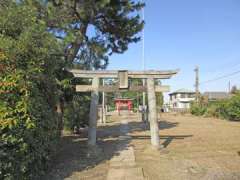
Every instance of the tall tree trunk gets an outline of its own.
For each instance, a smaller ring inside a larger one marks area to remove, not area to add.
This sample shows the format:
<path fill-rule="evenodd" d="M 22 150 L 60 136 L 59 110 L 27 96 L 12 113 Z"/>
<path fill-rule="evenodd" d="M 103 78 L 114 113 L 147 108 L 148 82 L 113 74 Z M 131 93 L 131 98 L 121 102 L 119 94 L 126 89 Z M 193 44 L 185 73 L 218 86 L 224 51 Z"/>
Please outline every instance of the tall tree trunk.
<path fill-rule="evenodd" d="M 58 125 L 59 131 L 62 131 L 63 129 L 63 122 L 64 108 L 64 100 L 60 98 L 58 102 L 57 101 L 56 109 L 58 116 Z"/>

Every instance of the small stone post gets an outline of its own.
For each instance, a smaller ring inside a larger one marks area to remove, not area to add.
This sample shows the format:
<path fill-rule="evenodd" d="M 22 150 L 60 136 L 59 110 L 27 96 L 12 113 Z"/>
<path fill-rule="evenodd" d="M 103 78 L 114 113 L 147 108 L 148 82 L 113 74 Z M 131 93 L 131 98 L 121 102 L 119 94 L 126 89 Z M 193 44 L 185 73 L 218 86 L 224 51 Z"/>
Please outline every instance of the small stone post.
<path fill-rule="evenodd" d="M 92 81 L 92 85 L 94 89 L 91 94 L 91 98 L 90 113 L 89 120 L 88 137 L 88 145 L 91 146 L 95 146 L 96 144 L 96 137 L 97 125 L 98 107 L 99 95 L 98 91 L 99 83 L 99 78 L 95 77 L 94 77 Z"/>
<path fill-rule="evenodd" d="M 105 92 L 103 92 L 102 95 L 102 123 L 106 124 L 106 112 L 105 99 Z M 103 87 L 105 85 L 105 81 L 103 78 Z"/>
<path fill-rule="evenodd" d="M 103 124 L 106 124 L 106 107 L 104 105 L 103 112 Z"/>
<path fill-rule="evenodd" d="M 155 87 L 154 80 L 153 78 L 148 78 L 147 81 L 147 88 L 148 98 L 149 116 L 150 127 L 151 137 L 151 143 L 154 148 L 160 148 L 159 128 L 158 123 L 157 115 L 156 102 Z"/>

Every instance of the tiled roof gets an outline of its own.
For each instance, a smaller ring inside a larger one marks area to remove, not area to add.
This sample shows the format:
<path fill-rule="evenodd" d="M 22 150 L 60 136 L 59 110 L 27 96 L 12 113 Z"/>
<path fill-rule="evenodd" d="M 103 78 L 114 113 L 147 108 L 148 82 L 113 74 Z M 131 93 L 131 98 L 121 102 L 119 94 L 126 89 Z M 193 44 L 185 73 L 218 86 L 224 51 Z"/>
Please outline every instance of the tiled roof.
<path fill-rule="evenodd" d="M 230 97 L 230 94 L 226 92 L 206 92 L 202 95 L 206 97 L 207 97 L 211 100 L 212 99 L 226 99 Z"/>
<path fill-rule="evenodd" d="M 180 89 L 174 92 L 170 93 L 170 95 L 176 94 L 187 93 L 191 94 L 195 94 L 195 92 L 187 89 Z"/>

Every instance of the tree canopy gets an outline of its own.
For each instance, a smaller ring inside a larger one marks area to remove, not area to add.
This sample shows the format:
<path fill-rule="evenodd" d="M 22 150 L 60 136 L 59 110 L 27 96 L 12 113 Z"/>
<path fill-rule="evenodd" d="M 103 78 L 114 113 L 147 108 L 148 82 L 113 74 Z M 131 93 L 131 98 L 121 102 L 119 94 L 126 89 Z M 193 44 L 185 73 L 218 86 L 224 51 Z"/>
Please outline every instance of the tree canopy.
<path fill-rule="evenodd" d="M 114 53 L 122 53 L 127 50 L 129 44 L 140 40 L 138 33 L 143 27 L 143 23 L 140 19 L 138 12 L 144 4 L 129 0 L 1 0 L 0 3 L 0 179 L 35 179 L 44 172 L 58 141 L 62 127 L 62 117 L 66 118 L 68 114 L 72 115 L 74 108 L 86 105 L 85 101 L 89 101 L 88 95 L 84 95 L 83 98 L 76 98 L 77 96 L 72 90 L 72 76 L 63 69 L 73 66 L 82 69 L 93 69 L 106 68 L 108 61 L 110 55 Z M 66 116 L 63 112 L 63 107 L 72 109 L 67 109 Z M 78 113 L 77 118 L 84 115 L 85 114 Z M 82 112 L 86 113 L 86 109 Z"/>
<path fill-rule="evenodd" d="M 49 30 L 55 34 L 59 38 L 64 40 L 65 44 L 65 51 L 64 55 L 69 61 L 84 64 L 82 65 L 91 64 L 93 68 L 102 67 L 106 67 L 109 55 L 113 53 L 124 53 L 128 48 L 129 43 L 137 42 L 141 39 L 136 35 L 142 30 L 144 22 L 140 18 L 138 12 L 144 5 L 142 3 L 130 0 L 61 0 L 51 0 L 47 1 L 41 15 L 46 19 Z"/>

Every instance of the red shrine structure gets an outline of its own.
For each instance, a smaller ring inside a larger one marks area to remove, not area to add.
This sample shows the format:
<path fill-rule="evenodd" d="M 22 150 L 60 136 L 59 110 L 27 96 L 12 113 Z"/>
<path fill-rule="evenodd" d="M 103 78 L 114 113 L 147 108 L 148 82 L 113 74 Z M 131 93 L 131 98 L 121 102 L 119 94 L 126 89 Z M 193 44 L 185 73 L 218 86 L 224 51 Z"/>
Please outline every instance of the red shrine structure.
<path fill-rule="evenodd" d="M 127 107 L 128 111 L 132 111 L 133 107 L 133 99 L 121 98 L 117 98 L 113 100 L 115 101 L 115 107 L 119 114 L 121 113 L 119 112 L 123 109 L 126 109 Z"/>

